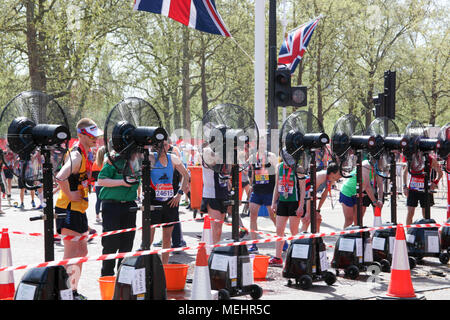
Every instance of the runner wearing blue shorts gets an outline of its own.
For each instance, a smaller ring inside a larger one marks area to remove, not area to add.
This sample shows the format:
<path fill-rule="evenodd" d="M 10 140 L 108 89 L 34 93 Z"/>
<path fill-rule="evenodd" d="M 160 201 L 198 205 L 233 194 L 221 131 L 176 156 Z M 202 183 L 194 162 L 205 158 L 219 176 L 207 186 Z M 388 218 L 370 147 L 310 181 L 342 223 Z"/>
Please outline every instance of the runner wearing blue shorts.
<path fill-rule="evenodd" d="M 250 220 L 250 229 L 256 231 L 258 230 L 257 223 L 258 213 L 261 206 L 266 206 L 270 218 L 276 227 L 276 214 L 271 208 L 274 186 L 275 188 L 275 171 L 277 167 L 277 158 L 275 154 L 266 151 L 261 154 L 258 151 L 255 156 L 250 158 L 251 169 L 251 174 L 249 175 L 251 186 L 251 194 L 249 202 Z M 254 253 L 258 253 L 258 249 L 255 243 L 249 248 L 249 252 Z M 257 240 L 257 234 L 251 231 L 251 240 Z"/>

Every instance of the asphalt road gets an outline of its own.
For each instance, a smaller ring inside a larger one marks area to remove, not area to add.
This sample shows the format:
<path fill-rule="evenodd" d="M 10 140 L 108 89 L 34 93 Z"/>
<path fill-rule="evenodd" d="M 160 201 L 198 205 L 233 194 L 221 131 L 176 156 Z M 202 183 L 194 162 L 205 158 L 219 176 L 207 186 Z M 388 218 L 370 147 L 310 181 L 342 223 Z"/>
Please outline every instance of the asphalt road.
<path fill-rule="evenodd" d="M 372 300 L 386 293 L 390 279 L 390 273 L 380 273 L 374 276 L 365 272 L 361 273 L 358 279 L 354 280 L 343 277 L 343 272 L 337 277 L 337 281 L 331 286 L 326 285 L 324 281 L 313 282 L 313 287 L 308 290 L 303 290 L 294 286 L 289 287 L 287 283 L 288 279 L 282 278 L 282 268 L 269 266 L 266 279 L 262 281 L 255 281 L 263 290 L 262 300 Z M 449 265 L 442 265 L 437 258 L 427 258 L 410 272 L 415 292 L 429 300 L 450 300 Z M 42 233 L 44 229 L 42 220 L 30 222 L 29 218 L 41 214 L 36 210 L 31 210 L 30 196 L 26 194 L 25 211 L 8 206 L 6 200 L 2 200 L 3 209 L 6 213 L 0 216 L 0 228 L 8 228 L 10 232 L 15 231 L 27 233 Z M 14 266 L 32 264 L 44 262 L 44 239 L 40 236 L 34 236 L 10 234 L 11 249 Z M 98 280 L 100 275 L 101 261 L 84 262 L 78 290 L 90 300 L 101 300 Z M 333 190 L 333 201 L 327 200 L 322 210 L 322 225 L 321 232 L 329 232 L 342 230 L 344 219 L 341 207 L 337 200 L 338 192 Z M 199 220 L 183 222 L 182 227 L 184 238 L 188 247 L 195 247 L 198 243 L 198 236 L 202 233 L 203 222 Z M 171 255 L 169 263 L 183 263 L 189 265 L 187 278 L 192 280 L 197 250 L 189 250 Z M 446 221 L 446 199 L 444 193 L 435 194 L 436 205 L 432 208 L 431 216 L 437 223 Z M 100 232 L 102 231 L 101 224 L 96 223 L 94 209 L 95 195 L 93 192 L 90 196 L 91 205 L 87 212 L 90 226 Z M 188 280 L 183 291 L 175 292 L 168 292 L 168 298 L 179 300 L 190 299 L 191 285 Z M 258 222 L 260 231 L 274 234 L 275 228 L 269 217 L 259 217 Z M 92 257 L 101 255 L 102 246 L 100 238 L 95 238 L 88 246 L 88 256 Z M 399 196 L 398 201 L 398 223 L 405 223 L 406 215 L 405 197 Z M 324 237 L 327 248 L 328 261 L 332 259 L 337 236 Z M 260 254 L 272 256 L 275 252 L 275 242 L 258 245 Z M 180 220 L 188 220 L 193 218 L 193 212 L 184 207 L 180 207 Z M 382 211 L 382 222 L 390 221 L 390 207 L 387 201 Z M 55 261 L 63 260 L 63 245 L 55 245 Z M 373 226 L 373 215 L 370 208 L 364 218 L 364 226 Z M 14 279 L 17 288 L 26 270 L 15 270 Z M 133 249 L 138 250 L 142 237 L 142 231 L 137 231 Z M 223 230 L 223 238 L 231 238 L 231 227 L 224 225 Z M 245 226 L 249 229 L 249 217 L 243 214 L 242 219 Z M 142 227 L 142 216 L 138 211 L 137 220 L 137 226 Z M 13 188 L 13 202 L 18 200 L 18 190 Z M 156 242 L 161 239 L 161 230 L 157 229 L 155 236 Z M 250 296 L 240 296 L 233 299 L 251 299 Z M 419 218 L 421 214 L 418 209 L 415 218 Z M 244 239 L 251 239 L 248 234 Z"/>

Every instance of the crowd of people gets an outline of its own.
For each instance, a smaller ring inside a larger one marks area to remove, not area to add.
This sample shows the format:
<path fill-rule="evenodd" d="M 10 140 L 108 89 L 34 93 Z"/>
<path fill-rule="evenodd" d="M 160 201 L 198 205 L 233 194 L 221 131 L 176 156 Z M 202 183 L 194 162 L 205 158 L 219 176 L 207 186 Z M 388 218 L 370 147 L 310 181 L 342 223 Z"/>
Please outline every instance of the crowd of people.
<path fill-rule="evenodd" d="M 64 163 L 58 172 L 55 180 L 56 184 L 55 221 L 57 233 L 62 235 L 81 236 L 95 232 L 89 225 L 86 212 L 90 205 L 88 199 L 90 191 L 96 193 L 95 211 L 97 223 L 102 223 L 103 232 L 136 227 L 136 208 L 139 204 L 142 191 L 140 177 L 135 181 L 124 181 L 123 172 L 117 167 L 124 167 L 126 161 L 113 153 L 108 155 L 105 146 L 99 146 L 97 140 L 104 134 L 91 119 L 83 118 L 77 124 L 77 142 L 69 149 Z M 229 176 L 218 170 L 213 151 L 206 144 L 200 149 L 181 140 L 173 143 L 167 138 L 162 145 L 154 146 L 149 154 L 152 168 L 150 177 L 152 192 L 151 204 L 162 209 L 151 211 L 151 224 L 174 223 L 162 227 L 162 240 L 153 244 L 155 228 L 151 229 L 150 244 L 164 248 L 186 246 L 179 217 L 179 209 L 182 199 L 188 202 L 190 198 L 190 179 L 189 166 L 202 166 L 203 189 L 200 211 L 213 219 L 211 225 L 213 243 L 221 242 L 223 222 L 231 211 L 227 201 L 230 197 L 231 183 Z M 312 189 L 310 177 L 285 164 L 281 157 L 267 150 L 262 138 L 259 151 L 246 157 L 249 166 L 244 166 L 241 185 L 247 198 L 251 230 L 258 230 L 258 214 L 261 207 L 265 207 L 279 237 L 284 237 L 288 221 L 291 235 L 308 231 L 311 224 L 310 202 Z M 321 208 L 335 184 L 342 178 L 338 164 L 323 148 L 316 153 L 317 162 L 316 189 L 319 199 L 316 209 L 316 228 L 319 233 L 322 219 Z M 383 208 L 384 180 L 374 172 L 374 161 L 367 159 L 362 165 L 363 214 L 369 206 Z M 356 169 L 341 185 L 339 198 L 345 219 L 344 228 L 357 223 L 357 192 Z M 424 197 L 429 195 L 432 206 L 432 194 L 425 195 L 423 187 L 423 170 L 412 175 L 408 183 L 404 183 L 404 193 L 407 198 L 408 213 L 407 224 L 412 222 L 415 206 L 425 207 Z M 132 251 L 136 232 L 125 232 L 102 238 L 103 254 Z M 2 199 L 11 199 L 11 187 L 14 176 L 14 154 L 7 149 L 0 158 L 1 173 Z M 64 259 L 88 256 L 87 241 L 76 241 L 64 240 Z M 66 266 L 75 299 L 87 299 L 77 290 L 82 268 L 82 264 Z M 274 256 L 269 261 L 270 266 L 283 266 L 282 253 L 287 249 L 287 242 L 276 241 Z M 106 260 L 102 262 L 101 276 L 115 275 L 122 260 Z M 442 171 L 434 158 L 430 159 L 435 173 L 431 188 L 435 189 L 442 176 Z M 24 208 L 25 186 L 19 182 L 20 194 L 20 208 Z M 258 246 L 254 244 L 247 249 L 251 253 L 258 253 Z M 162 264 L 168 264 L 169 253 L 163 253 Z M 32 208 L 36 207 L 34 201 L 34 192 L 30 192 Z M 253 240 L 257 239 L 257 234 L 252 232 L 250 236 Z M 409 177 L 405 168 L 404 182 Z M 248 145 L 244 152 L 248 152 Z"/>

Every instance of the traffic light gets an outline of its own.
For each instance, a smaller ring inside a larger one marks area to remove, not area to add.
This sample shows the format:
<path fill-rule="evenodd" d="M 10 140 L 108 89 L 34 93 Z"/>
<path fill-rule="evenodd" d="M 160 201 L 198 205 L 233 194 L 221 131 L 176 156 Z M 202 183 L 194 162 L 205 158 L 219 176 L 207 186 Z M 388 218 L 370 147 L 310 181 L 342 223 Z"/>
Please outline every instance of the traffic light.
<path fill-rule="evenodd" d="M 289 69 L 283 67 L 275 70 L 275 85 L 274 104 L 276 107 L 281 106 L 290 106 L 299 107 L 307 105 L 307 88 L 303 86 L 299 86 L 291 87 L 291 74 Z"/>
<path fill-rule="evenodd" d="M 305 86 L 297 86 L 291 88 L 291 96 L 292 100 L 290 105 L 296 107 L 306 106 L 307 104 L 307 87 Z"/>
<path fill-rule="evenodd" d="M 395 94 L 396 90 L 395 86 L 396 82 L 396 72 L 388 70 L 384 74 L 384 92 L 378 94 L 378 96 L 373 97 L 374 109 L 374 117 L 380 117 L 384 116 L 391 119 L 395 119 Z"/>
<path fill-rule="evenodd" d="M 275 106 L 288 106 L 291 98 L 291 76 L 290 71 L 286 68 L 280 68 L 275 71 L 275 96 L 274 98 Z"/>
<path fill-rule="evenodd" d="M 388 70 L 389 71 L 385 71 L 384 76 L 384 83 L 385 109 L 385 116 L 391 119 L 395 119 L 395 109 L 396 77 L 396 73 L 397 72 Z"/>
<path fill-rule="evenodd" d="M 384 94 L 381 93 L 377 95 L 379 96 L 375 96 L 373 97 L 374 109 L 374 115 L 376 118 L 385 116 L 385 103 Z"/>

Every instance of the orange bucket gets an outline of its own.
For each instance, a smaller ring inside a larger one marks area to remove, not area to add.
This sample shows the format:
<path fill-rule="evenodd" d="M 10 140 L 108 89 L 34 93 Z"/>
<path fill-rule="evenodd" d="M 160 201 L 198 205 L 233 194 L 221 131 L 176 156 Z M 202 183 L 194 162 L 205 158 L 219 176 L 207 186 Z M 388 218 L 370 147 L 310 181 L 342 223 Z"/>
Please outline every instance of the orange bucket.
<path fill-rule="evenodd" d="M 254 256 L 253 265 L 253 271 L 254 279 L 265 279 L 267 274 L 268 266 L 270 257 L 269 256 L 261 255 L 256 255 Z"/>
<path fill-rule="evenodd" d="M 98 280 L 100 287 L 100 291 L 102 300 L 112 300 L 114 293 L 115 286 L 116 276 L 103 276 L 98 279 Z"/>
<path fill-rule="evenodd" d="M 188 268 L 189 266 L 185 264 L 163 264 L 164 269 L 166 281 L 166 289 L 169 291 L 179 291 L 184 290 L 185 285 L 187 276 Z"/>

